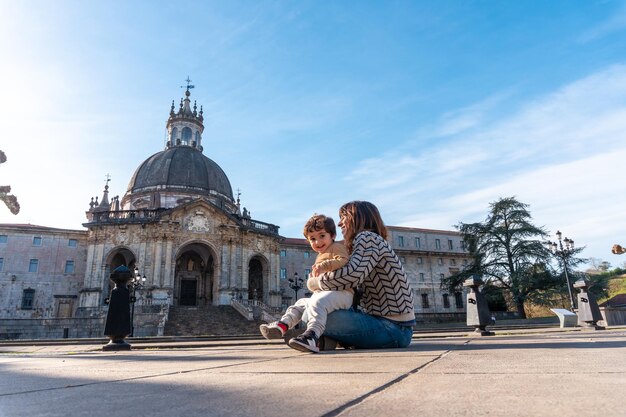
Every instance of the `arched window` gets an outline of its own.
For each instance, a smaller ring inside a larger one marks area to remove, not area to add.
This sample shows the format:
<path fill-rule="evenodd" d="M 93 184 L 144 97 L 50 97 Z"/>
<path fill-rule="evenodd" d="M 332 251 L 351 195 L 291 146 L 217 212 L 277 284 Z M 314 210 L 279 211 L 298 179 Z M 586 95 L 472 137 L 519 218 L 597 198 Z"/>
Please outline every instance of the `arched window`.
<path fill-rule="evenodd" d="M 199 145 L 200 144 L 201 136 L 199 131 L 196 131 L 195 135 L 195 139 L 196 145 Z"/>
<path fill-rule="evenodd" d="M 181 140 L 183 144 L 189 145 L 191 141 L 192 137 L 192 130 L 188 127 L 184 127 L 182 130 Z"/>
<path fill-rule="evenodd" d="M 171 131 L 171 135 L 170 140 L 172 144 L 176 143 L 177 135 L 178 133 L 177 128 L 174 127 Z"/>

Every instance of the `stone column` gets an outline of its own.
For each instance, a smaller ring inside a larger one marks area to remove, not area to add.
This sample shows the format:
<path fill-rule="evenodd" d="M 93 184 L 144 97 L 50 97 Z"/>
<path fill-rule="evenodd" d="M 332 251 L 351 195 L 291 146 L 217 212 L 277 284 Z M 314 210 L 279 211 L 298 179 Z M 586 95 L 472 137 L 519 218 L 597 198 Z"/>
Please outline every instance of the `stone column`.
<path fill-rule="evenodd" d="M 163 287 L 174 288 L 174 274 L 172 270 L 172 260 L 174 255 L 172 252 L 173 243 L 169 238 L 166 242 L 165 264 L 165 268 L 163 280 Z"/>
<path fill-rule="evenodd" d="M 162 253 L 162 247 L 163 243 L 161 239 L 157 239 L 154 244 L 153 267 L 153 274 L 152 283 L 162 288 L 164 284 L 163 278 L 161 275 Z"/>
<path fill-rule="evenodd" d="M 87 251 L 87 259 L 85 272 L 84 283 L 84 288 L 90 288 L 94 285 L 92 284 L 93 279 L 94 271 L 93 272 L 94 264 L 93 260 L 94 256 L 94 245 L 90 244 Z"/>

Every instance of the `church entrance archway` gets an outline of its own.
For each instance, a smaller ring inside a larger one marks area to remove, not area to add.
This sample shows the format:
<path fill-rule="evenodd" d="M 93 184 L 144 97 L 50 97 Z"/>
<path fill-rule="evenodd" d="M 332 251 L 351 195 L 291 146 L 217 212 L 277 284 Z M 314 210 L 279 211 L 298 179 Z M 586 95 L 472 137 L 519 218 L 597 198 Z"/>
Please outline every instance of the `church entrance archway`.
<path fill-rule="evenodd" d="M 212 251 L 208 245 L 198 242 L 188 244 L 181 248 L 176 259 L 175 274 L 175 304 L 181 306 L 201 306 L 207 304 L 212 304 L 214 276 L 214 256 Z"/>
<path fill-rule="evenodd" d="M 105 265 L 103 265 L 103 285 L 102 302 L 104 303 L 105 298 L 109 297 L 111 289 L 111 282 L 109 278 L 110 274 L 117 268 L 120 266 L 126 266 L 130 271 L 134 271 L 136 264 L 136 256 L 130 249 L 123 247 L 117 247 L 112 250 L 107 257 Z"/>
<path fill-rule="evenodd" d="M 263 300 L 264 296 L 264 264 L 261 258 L 255 257 L 250 260 L 248 268 L 248 298 L 250 299 Z"/>

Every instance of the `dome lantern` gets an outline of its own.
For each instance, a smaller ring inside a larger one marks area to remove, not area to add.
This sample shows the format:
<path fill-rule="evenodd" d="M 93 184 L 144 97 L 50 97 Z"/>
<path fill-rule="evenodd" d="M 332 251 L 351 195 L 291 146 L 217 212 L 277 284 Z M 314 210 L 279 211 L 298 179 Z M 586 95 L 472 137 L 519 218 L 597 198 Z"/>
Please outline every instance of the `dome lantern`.
<path fill-rule="evenodd" d="M 185 89 L 185 98 L 181 100 L 180 107 L 177 113 L 174 110 L 174 102 L 172 105 L 166 127 L 168 134 L 168 140 L 166 145 L 166 149 L 179 146 L 191 147 L 202 151 L 203 149 L 201 142 L 204 128 L 202 106 L 198 114 L 195 100 L 192 110 L 190 96 L 190 90 L 194 88 L 188 76 L 186 82 L 186 86 L 181 86 Z"/>
<path fill-rule="evenodd" d="M 232 187 L 227 176 L 218 164 L 202 153 L 201 138 L 203 130 L 203 111 L 201 105 L 199 112 L 195 103 L 191 106 L 190 89 L 194 88 L 188 76 L 184 99 L 181 103 L 180 109 L 176 112 L 173 101 L 167 122 L 168 140 L 165 149 L 151 156 L 139 165 L 129 183 L 121 204 L 123 210 L 172 208 L 198 198 L 204 199 L 233 214 L 238 213 L 238 208 L 233 197 Z"/>

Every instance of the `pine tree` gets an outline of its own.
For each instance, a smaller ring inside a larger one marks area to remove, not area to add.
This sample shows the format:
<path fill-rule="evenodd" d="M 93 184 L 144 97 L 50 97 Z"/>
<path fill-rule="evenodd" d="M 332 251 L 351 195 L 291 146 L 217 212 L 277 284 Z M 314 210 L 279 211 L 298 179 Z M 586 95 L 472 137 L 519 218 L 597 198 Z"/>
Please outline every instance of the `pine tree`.
<path fill-rule="evenodd" d="M 549 265 L 551 254 L 543 243 L 548 234 L 545 230 L 532 224 L 527 204 L 521 203 L 513 197 L 507 197 L 490 204 L 490 211 L 484 222 L 472 223 L 459 223 L 456 227 L 461 233 L 468 250 L 473 259 L 471 265 L 458 273 L 443 280 L 442 285 L 451 289 L 458 288 L 464 280 L 474 275 L 480 276 L 487 285 L 496 285 L 509 293 L 521 318 L 525 318 L 524 303 L 533 293 L 560 285 L 550 270 Z"/>

